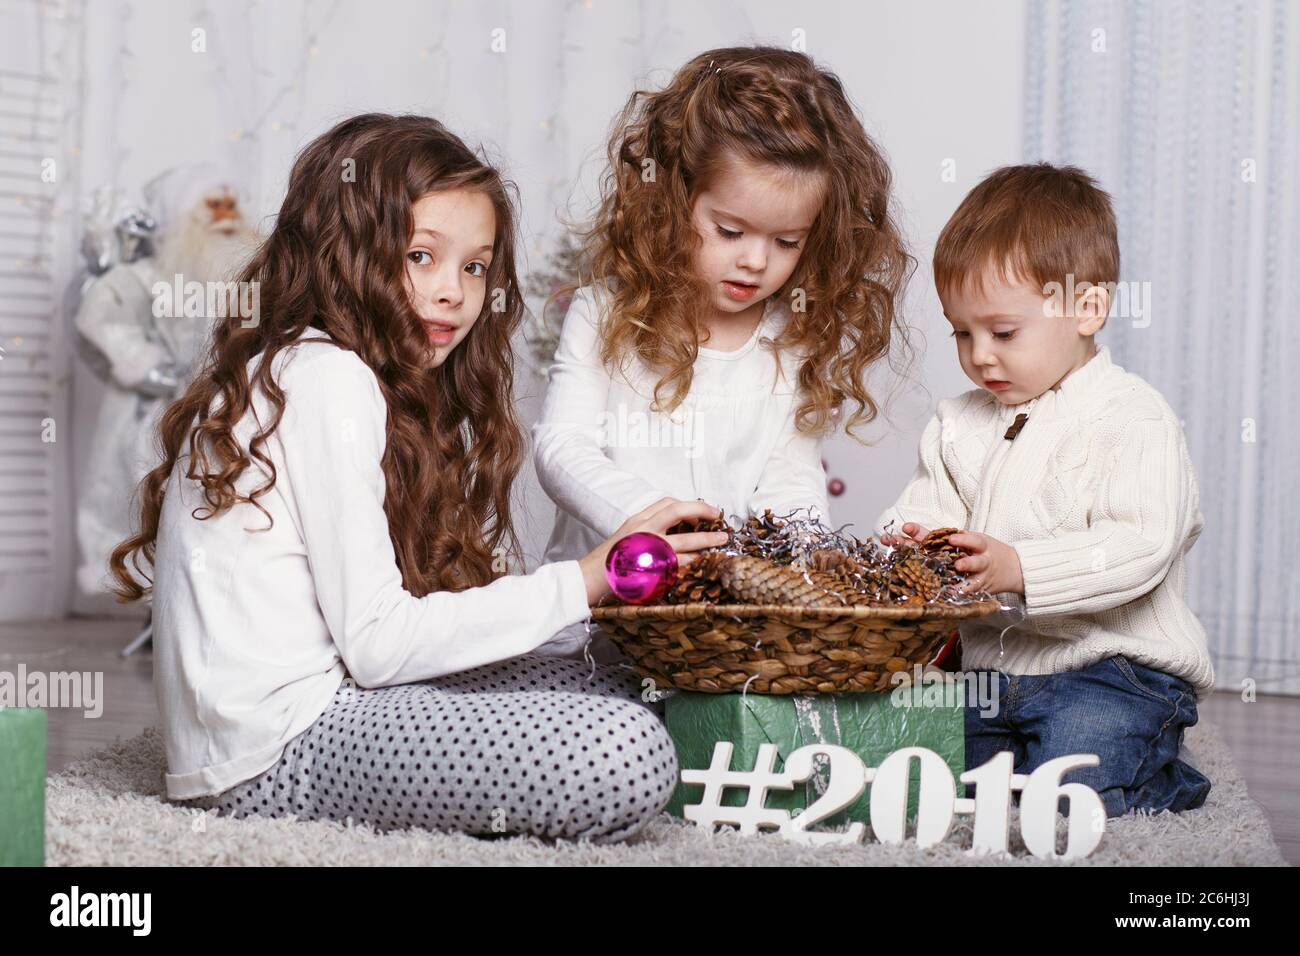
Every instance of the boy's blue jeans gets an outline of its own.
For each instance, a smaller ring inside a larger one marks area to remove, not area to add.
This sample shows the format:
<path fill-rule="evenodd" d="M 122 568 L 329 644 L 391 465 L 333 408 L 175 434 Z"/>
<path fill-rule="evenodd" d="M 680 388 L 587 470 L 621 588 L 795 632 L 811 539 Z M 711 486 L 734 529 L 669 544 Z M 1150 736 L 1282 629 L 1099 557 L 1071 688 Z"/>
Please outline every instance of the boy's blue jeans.
<path fill-rule="evenodd" d="M 1073 770 L 1062 776 L 1062 782 L 1081 782 L 1098 792 L 1109 817 L 1137 809 L 1151 812 L 1188 810 L 1202 806 L 1211 788 L 1210 780 L 1177 757 L 1186 727 L 1198 723 L 1195 689 L 1178 677 L 1134 663 L 1123 656 L 1113 656 L 1080 671 L 1041 675 L 1011 675 L 996 671 L 997 713 L 988 716 L 969 699 L 965 707 L 966 769 L 979 767 L 1003 749 L 1014 753 L 1014 772 L 1027 774 L 1049 760 L 1066 754 L 1093 753 L 1101 759 L 1098 766 Z"/>

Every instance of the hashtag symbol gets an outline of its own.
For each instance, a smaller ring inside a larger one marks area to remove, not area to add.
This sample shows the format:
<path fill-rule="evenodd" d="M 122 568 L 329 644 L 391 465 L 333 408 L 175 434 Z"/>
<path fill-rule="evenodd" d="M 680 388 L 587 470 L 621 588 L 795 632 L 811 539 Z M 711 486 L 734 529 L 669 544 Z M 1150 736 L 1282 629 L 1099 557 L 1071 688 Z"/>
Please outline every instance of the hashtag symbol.
<path fill-rule="evenodd" d="M 731 771 L 732 742 L 721 741 L 716 743 L 710 767 L 706 770 L 682 770 L 681 779 L 684 784 L 703 784 L 704 791 L 699 804 L 684 806 L 683 813 L 684 818 L 711 830 L 718 824 L 738 826 L 741 834 L 754 835 L 760 828 L 787 829 L 791 821 L 787 811 L 763 806 L 770 790 L 793 790 L 793 782 L 789 774 L 773 772 L 778 748 L 772 744 L 760 744 L 753 771 Z M 747 801 L 742 807 L 726 807 L 721 804 L 723 790 L 728 789 L 748 789 Z"/>

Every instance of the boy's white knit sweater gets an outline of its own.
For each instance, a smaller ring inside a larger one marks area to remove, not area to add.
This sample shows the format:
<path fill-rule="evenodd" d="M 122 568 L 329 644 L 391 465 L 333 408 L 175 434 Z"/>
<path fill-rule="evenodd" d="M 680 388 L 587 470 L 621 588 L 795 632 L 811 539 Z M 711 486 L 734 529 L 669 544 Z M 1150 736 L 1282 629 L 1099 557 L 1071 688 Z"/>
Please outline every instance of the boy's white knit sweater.
<path fill-rule="evenodd" d="M 962 624 L 963 667 L 1019 674 L 1041 674 L 1080 670 L 1115 654 L 1188 680 L 1202 697 L 1215 683 L 1204 630 L 1186 601 L 1186 553 L 1203 529 L 1197 482 L 1178 418 L 1156 388 L 1114 363 L 1105 345 L 1089 361 L 1043 395 L 1018 405 L 1003 405 L 992 394 L 979 389 L 940 402 L 922 437 L 917 470 L 896 503 L 878 518 L 876 531 L 911 520 L 928 528 L 955 527 L 984 533 L 1011 545 L 1021 558 L 1025 597 L 1002 595 L 1003 603 L 1023 604 L 1024 619 L 999 639 L 1001 631 L 1021 616 L 1010 611 Z M 1014 441 L 1003 437 L 1020 412 L 1029 417 Z"/>

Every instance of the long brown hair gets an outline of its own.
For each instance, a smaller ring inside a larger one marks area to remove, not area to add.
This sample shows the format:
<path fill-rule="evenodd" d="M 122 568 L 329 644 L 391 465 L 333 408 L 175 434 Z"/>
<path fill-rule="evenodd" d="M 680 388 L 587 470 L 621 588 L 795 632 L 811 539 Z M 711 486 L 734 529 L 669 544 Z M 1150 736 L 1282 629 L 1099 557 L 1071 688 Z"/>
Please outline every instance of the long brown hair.
<path fill-rule="evenodd" d="M 602 362 L 613 371 L 633 355 L 661 373 L 653 397 L 671 412 L 690 390 L 706 293 L 691 264 L 700 240 L 692 224 L 692 204 L 719 166 L 733 156 L 827 177 L 826 195 L 795 271 L 776 296 L 790 301 L 801 290 L 804 303 L 775 342 L 778 357 L 785 348 L 805 350 L 796 378 L 802 397 L 795 416 L 800 430 L 823 432 L 835 410 L 848 401 L 847 432 L 876 418 L 878 408 L 864 381 L 869 365 L 889 353 L 892 333 L 910 355 L 907 331 L 897 305 L 914 265 L 891 213 L 890 167 L 855 115 L 838 78 L 801 52 L 769 47 L 736 47 L 703 52 L 681 68 L 662 91 L 634 91 L 614 124 L 597 215 L 584 235 L 584 280 L 608 283 L 613 298 L 600 331 Z"/>
<path fill-rule="evenodd" d="M 202 484 L 205 505 L 191 514 L 201 521 L 245 502 L 270 516 L 257 500 L 275 485 L 275 469 L 264 448 L 286 408 L 284 393 L 271 374 L 273 359 L 310 325 L 327 333 L 334 346 L 355 352 L 376 375 L 388 409 L 383 467 L 386 483 L 384 506 L 404 586 L 417 597 L 435 590 L 459 590 L 488 583 L 506 569 L 502 556 L 520 556 L 510 514 L 510 488 L 523 460 L 524 439 L 512 402 L 513 364 L 510 340 L 524 313 L 515 270 L 515 215 L 513 187 L 439 122 L 427 117 L 365 114 L 346 119 L 308 145 L 297 157 L 273 232 L 238 278 L 258 285 L 260 318 L 247 329 L 239 318 L 216 323 L 202 372 L 164 413 L 157 428 L 163 459 L 139 484 L 140 530 L 115 548 L 109 561 L 119 604 L 150 594 L 126 567 L 128 556 L 142 575 L 141 556 L 152 566 L 165 488 L 184 445 L 190 456 L 185 476 Z M 489 197 L 495 209 L 496 231 L 483 310 L 465 338 L 438 368 L 427 369 L 428 340 L 409 298 L 405 259 L 413 228 L 412 205 L 427 194 L 455 188 L 473 189 Z M 234 439 L 234 427 L 251 405 L 254 387 L 261 388 L 276 411 L 245 449 Z M 236 492 L 236 482 L 255 458 L 271 476 L 246 496 Z M 250 379 L 246 363 L 263 354 Z"/>

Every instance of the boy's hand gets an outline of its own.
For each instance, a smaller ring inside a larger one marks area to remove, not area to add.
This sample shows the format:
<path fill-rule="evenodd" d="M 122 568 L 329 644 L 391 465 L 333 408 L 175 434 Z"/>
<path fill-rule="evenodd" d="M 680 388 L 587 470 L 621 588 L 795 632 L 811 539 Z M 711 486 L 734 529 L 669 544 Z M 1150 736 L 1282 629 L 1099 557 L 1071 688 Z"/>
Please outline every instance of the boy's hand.
<path fill-rule="evenodd" d="M 1023 574 L 1018 554 L 1011 546 L 985 534 L 965 531 L 949 536 L 950 543 L 971 553 L 953 563 L 954 569 L 970 576 L 961 589 L 964 594 L 983 590 L 994 594 L 1010 592 L 1023 595 L 1024 589 Z"/>
<path fill-rule="evenodd" d="M 930 530 L 916 523 L 908 522 L 902 526 L 903 534 L 881 534 L 880 539 L 885 546 L 900 547 L 919 544 L 930 534 Z"/>

